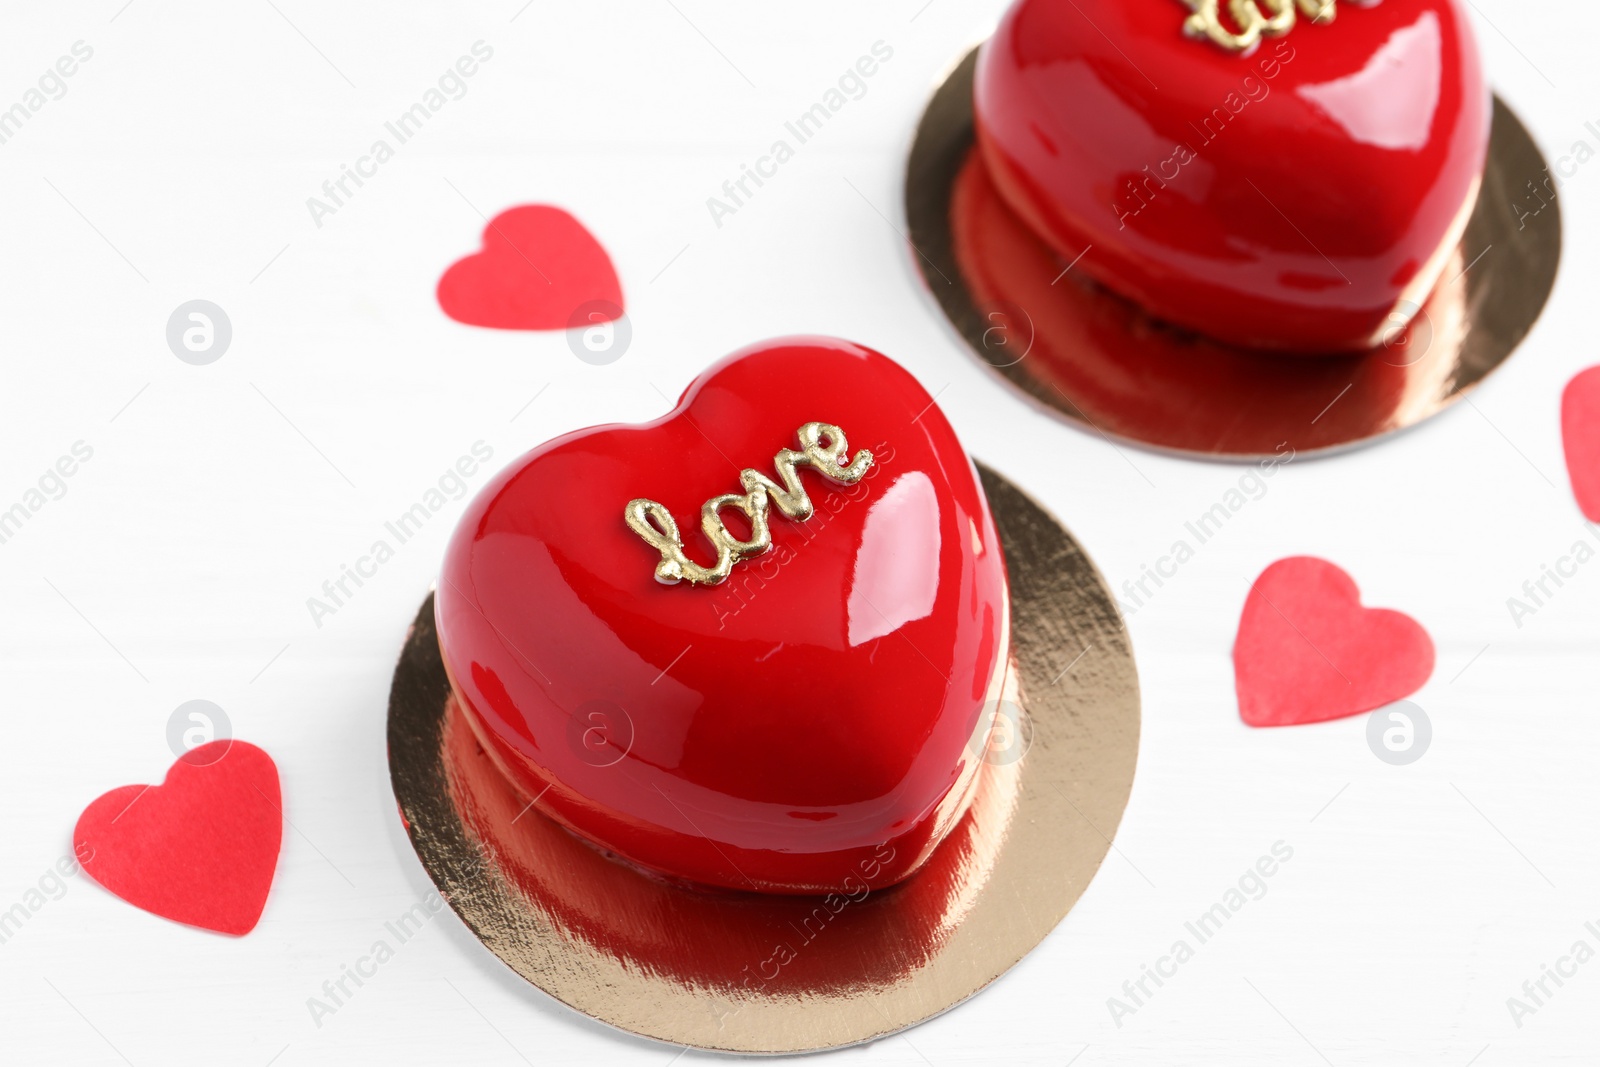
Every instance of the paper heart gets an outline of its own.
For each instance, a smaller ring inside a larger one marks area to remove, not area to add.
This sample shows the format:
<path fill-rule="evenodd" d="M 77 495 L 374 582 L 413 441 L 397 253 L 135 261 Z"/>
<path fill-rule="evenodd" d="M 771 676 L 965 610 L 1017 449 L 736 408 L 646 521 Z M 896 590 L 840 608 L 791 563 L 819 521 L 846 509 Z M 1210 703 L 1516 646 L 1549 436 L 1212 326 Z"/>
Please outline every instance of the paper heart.
<path fill-rule="evenodd" d="M 1301 17 L 1291 32 L 1240 55 L 1184 34 L 1185 6 L 1168 0 L 1023 0 L 1012 7 L 981 54 L 974 90 L 979 144 L 1002 196 L 1057 252 L 1096 279 L 1163 318 L 1231 344 L 1309 351 L 1366 349 L 1404 322 L 1433 286 L 1464 227 L 1481 180 L 1489 127 L 1489 98 L 1467 16 L 1458 0 L 1411 0 L 1370 5 L 1339 2 L 1331 22 Z"/>
<path fill-rule="evenodd" d="M 524 205 L 506 210 L 490 221 L 483 231 L 482 249 L 452 264 L 439 279 L 436 295 L 441 308 L 449 317 L 465 324 L 510 330 L 563 330 L 570 327 L 579 308 L 592 304 L 604 305 L 586 310 L 582 325 L 607 321 L 622 315 L 622 291 L 612 261 L 594 236 L 568 212 L 550 205 Z"/>
<path fill-rule="evenodd" d="M 436 602 L 442 653 L 468 720 L 504 771 L 540 809 L 605 850 L 656 871 L 698 883 L 764 891 L 820 891 L 897 882 L 919 866 L 964 809 L 1003 672 L 1008 608 L 1002 551 L 973 467 L 932 397 L 906 372 L 877 352 L 830 338 L 796 338 L 763 343 L 730 357 L 695 379 L 672 412 L 651 424 L 581 430 L 535 449 L 493 480 L 468 508 L 447 551 Z M 657 502 L 672 516 L 690 560 L 709 568 L 718 554 L 701 531 L 703 506 L 726 526 L 731 555 L 761 532 L 721 495 L 748 489 L 756 472 L 782 486 L 782 449 L 802 454 L 815 421 L 836 427 L 811 438 L 823 452 L 872 453 L 872 464 L 854 484 L 820 475 L 815 461 L 794 470 L 815 512 L 770 505 L 765 523 L 771 550 L 735 563 L 723 584 L 703 584 L 649 543 L 624 520 L 638 502 Z"/>
<path fill-rule="evenodd" d="M 74 846 L 85 871 L 110 892 L 138 908 L 175 921 L 227 934 L 244 935 L 254 928 L 264 908 L 279 855 L 282 826 L 279 780 L 274 762 L 263 750 L 241 741 L 214 741 L 191 750 L 174 762 L 161 786 L 133 785 L 116 788 L 93 801 L 80 816 L 74 832 Z"/>
<path fill-rule="evenodd" d="M 1590 522 L 1600 522 L 1600 366 L 1588 368 L 1572 378 L 1563 392 L 1561 418 L 1564 450 L 1569 477 L 1579 508 Z"/>
<path fill-rule="evenodd" d="M 1255 582 L 1247 596 L 1233 652 L 1240 717 L 1251 726 L 1281 726 L 1325 721 L 1369 711 L 1409 696 L 1425 683 L 1433 671 L 1435 656 L 1432 640 L 1420 624 L 1398 611 L 1362 607 L 1355 581 L 1337 565 L 1314 557 L 1290 557 L 1271 564 Z"/>

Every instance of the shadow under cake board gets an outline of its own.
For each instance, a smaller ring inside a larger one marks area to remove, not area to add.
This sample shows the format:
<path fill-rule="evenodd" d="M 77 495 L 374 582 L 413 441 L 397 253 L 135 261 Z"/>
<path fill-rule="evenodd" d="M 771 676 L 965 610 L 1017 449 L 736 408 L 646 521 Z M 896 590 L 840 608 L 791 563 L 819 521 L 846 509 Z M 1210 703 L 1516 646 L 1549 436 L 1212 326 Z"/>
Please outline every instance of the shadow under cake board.
<path fill-rule="evenodd" d="M 972 88 L 978 50 L 973 48 L 939 85 L 920 121 L 908 161 L 905 192 L 907 230 L 918 275 L 967 349 L 1026 398 L 1054 416 L 1091 432 L 1155 450 L 1217 460 L 1246 460 L 1275 456 L 1284 442 L 1300 457 L 1349 448 L 1415 425 L 1448 407 L 1503 363 L 1531 330 L 1554 284 L 1562 244 L 1559 209 L 1553 197 L 1543 209 L 1520 222 L 1513 205 L 1529 201 L 1528 184 L 1545 178 L 1547 165 L 1526 129 L 1500 98 L 1495 97 L 1487 165 L 1474 213 L 1437 286 L 1410 327 L 1367 354 L 1320 357 L 1285 356 L 1231 348 L 1167 326 L 1097 285 L 1033 235 L 1002 201 L 974 151 Z"/>
<path fill-rule="evenodd" d="M 1007 480 L 978 467 L 1006 554 L 1012 610 L 1011 691 L 1022 743 L 985 762 L 972 808 L 921 871 L 905 882 L 830 910 L 818 898 L 693 890 L 667 884 L 606 858 L 528 806 L 482 752 L 454 702 L 438 648 L 430 595 L 407 637 L 393 680 L 387 725 L 391 779 L 409 839 L 440 893 L 484 945 L 523 978 L 579 1012 L 626 1031 L 679 1045 L 735 1053 L 799 1053 L 850 1045 L 882 1037 L 936 1016 L 981 990 L 1040 943 L 1076 903 L 1107 854 L 1131 791 L 1139 738 L 1139 686 L 1131 649 L 1113 598 L 1087 555 L 1058 522 Z"/>

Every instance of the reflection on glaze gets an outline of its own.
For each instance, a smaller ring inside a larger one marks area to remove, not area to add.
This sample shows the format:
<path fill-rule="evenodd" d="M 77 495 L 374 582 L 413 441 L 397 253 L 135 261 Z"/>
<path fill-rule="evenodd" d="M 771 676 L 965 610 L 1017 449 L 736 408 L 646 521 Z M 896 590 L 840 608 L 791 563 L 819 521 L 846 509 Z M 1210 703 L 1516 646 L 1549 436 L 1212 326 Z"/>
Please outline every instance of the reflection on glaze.
<path fill-rule="evenodd" d="M 940 531 L 938 502 L 932 482 L 922 471 L 911 471 L 897 479 L 872 506 L 867 516 L 856 561 L 848 603 L 848 641 L 852 647 L 892 633 L 905 624 L 928 616 L 934 608 L 939 582 Z"/>
<path fill-rule="evenodd" d="M 1298 94 L 1314 104 L 1358 143 L 1392 150 L 1425 151 L 1439 105 L 1443 44 L 1438 18 L 1431 12 L 1424 12 L 1415 24 L 1396 30 L 1360 71 L 1325 83 L 1298 87 Z"/>

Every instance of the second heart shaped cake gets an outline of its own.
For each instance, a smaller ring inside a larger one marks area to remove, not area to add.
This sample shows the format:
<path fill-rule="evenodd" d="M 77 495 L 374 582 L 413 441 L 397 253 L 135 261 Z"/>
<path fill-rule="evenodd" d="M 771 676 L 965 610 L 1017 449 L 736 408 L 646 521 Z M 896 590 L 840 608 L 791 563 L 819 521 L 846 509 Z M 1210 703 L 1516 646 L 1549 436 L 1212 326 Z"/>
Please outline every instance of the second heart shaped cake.
<path fill-rule="evenodd" d="M 1160 318 L 1230 344 L 1310 352 L 1368 349 L 1408 322 L 1440 276 L 1474 205 L 1488 147 L 1489 99 L 1466 12 L 1458 0 L 1336 4 L 1334 0 L 1019 0 L 982 51 L 974 88 L 975 120 L 983 158 L 1006 202 L 1064 259 Z M 1250 33 L 1227 23 L 1253 14 Z"/>
<path fill-rule="evenodd" d="M 890 885 L 914 873 L 967 808 L 1009 660 L 1008 598 L 1002 549 L 975 471 L 934 399 L 902 368 L 871 349 L 827 338 L 792 338 L 759 344 L 729 357 L 695 379 L 671 414 L 643 426 L 601 426 L 566 435 L 533 450 L 495 478 L 468 507 L 447 552 L 435 603 L 441 648 L 456 698 L 487 751 L 533 805 L 600 848 L 648 870 L 691 883 L 764 892 L 847 892 Z"/>

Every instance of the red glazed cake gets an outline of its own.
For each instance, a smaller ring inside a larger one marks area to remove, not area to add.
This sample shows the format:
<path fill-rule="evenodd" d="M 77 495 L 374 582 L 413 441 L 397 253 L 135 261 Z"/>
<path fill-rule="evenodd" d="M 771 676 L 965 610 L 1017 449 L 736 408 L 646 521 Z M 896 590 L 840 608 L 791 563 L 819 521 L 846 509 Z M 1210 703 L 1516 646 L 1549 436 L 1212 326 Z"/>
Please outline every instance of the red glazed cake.
<path fill-rule="evenodd" d="M 1308 353 L 1366 350 L 1406 324 L 1438 280 L 1474 206 L 1486 158 L 1490 104 L 1467 14 L 1459 0 L 1383 0 L 1373 4 L 1309 0 L 1020 0 L 982 49 L 974 87 L 975 122 L 983 160 L 1006 203 L 1066 261 L 1160 319 L 1232 345 Z"/>
<path fill-rule="evenodd" d="M 537 447 L 495 478 L 471 503 L 449 545 L 435 600 L 440 644 L 457 703 L 488 754 L 536 808 L 594 846 L 640 868 L 689 884 L 773 893 L 821 893 L 891 886 L 919 869 L 969 806 L 1009 662 L 1008 598 L 1003 554 L 976 471 L 932 397 L 900 366 L 871 349 L 829 338 L 794 338 L 761 343 L 724 359 L 693 381 L 673 411 L 651 424 L 584 429 Z"/>

